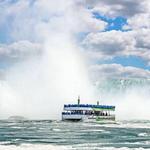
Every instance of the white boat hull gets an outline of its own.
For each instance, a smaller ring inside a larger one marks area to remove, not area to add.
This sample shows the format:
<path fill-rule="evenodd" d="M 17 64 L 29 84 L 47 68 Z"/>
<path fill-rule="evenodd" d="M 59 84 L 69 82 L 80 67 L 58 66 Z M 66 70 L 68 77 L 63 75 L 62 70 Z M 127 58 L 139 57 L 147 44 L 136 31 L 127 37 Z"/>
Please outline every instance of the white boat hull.
<path fill-rule="evenodd" d="M 62 120 L 65 121 L 83 121 L 87 122 L 100 121 L 98 122 L 107 121 L 115 121 L 115 115 L 105 116 L 100 116 L 88 115 L 84 115 L 72 114 L 68 114 L 70 115 L 64 114 L 66 115 L 62 115 Z"/>

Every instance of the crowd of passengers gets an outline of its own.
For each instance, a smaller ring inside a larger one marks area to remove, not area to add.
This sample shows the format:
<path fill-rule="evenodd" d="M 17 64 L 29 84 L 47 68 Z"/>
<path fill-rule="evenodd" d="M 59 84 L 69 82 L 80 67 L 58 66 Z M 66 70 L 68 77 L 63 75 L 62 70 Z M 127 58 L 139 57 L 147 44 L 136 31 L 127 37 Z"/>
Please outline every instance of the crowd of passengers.
<path fill-rule="evenodd" d="M 107 116 L 111 115 L 107 112 L 97 111 L 82 111 L 78 110 L 78 111 L 64 112 L 62 113 L 65 114 L 69 114 L 67 115 L 72 114 L 86 115 L 90 115 L 103 116 Z"/>

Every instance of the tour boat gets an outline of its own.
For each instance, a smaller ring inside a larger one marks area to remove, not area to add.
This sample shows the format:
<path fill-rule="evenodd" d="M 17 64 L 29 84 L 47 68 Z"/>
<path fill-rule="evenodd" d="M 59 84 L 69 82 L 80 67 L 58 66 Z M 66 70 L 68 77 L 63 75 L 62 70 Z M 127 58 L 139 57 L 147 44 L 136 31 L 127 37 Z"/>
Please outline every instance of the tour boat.
<path fill-rule="evenodd" d="M 62 120 L 65 121 L 91 121 L 110 122 L 114 122 L 115 120 L 115 113 L 114 115 L 115 110 L 115 106 L 107 105 L 99 105 L 99 103 L 98 101 L 96 105 L 92 104 L 80 104 L 80 98 L 78 98 L 78 103 L 76 104 L 64 104 L 64 109 L 62 113 Z"/>

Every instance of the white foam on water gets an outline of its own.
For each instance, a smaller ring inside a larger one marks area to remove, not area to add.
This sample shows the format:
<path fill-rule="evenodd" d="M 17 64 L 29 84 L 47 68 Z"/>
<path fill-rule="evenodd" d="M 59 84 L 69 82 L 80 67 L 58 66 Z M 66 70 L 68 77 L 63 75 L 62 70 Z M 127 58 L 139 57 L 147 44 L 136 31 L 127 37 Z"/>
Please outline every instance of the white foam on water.
<path fill-rule="evenodd" d="M 55 128 L 51 130 L 56 131 L 57 132 L 62 130 Z"/>
<path fill-rule="evenodd" d="M 102 127 L 106 127 L 117 128 L 115 127 L 120 128 L 145 128 L 149 129 L 150 127 L 150 123 L 138 122 L 131 122 L 133 121 L 129 122 L 121 121 L 117 121 L 116 123 L 112 124 L 98 124 L 93 126 L 99 127 L 98 126 Z"/>
<path fill-rule="evenodd" d="M 137 148 L 121 147 L 122 148 L 110 147 L 98 147 L 94 146 L 92 147 L 84 147 L 80 148 L 82 147 L 78 148 L 72 148 L 72 150 L 143 150 L 145 149 L 141 147 Z M 146 148 L 146 150 L 150 150 L 148 149 Z"/>
<path fill-rule="evenodd" d="M 150 150 L 150 149 L 141 147 L 140 146 L 137 148 L 130 148 L 126 146 L 122 147 L 118 147 L 117 149 L 117 147 L 109 146 L 110 144 L 115 144 L 113 143 L 107 143 L 106 142 L 104 147 L 103 144 L 105 143 L 87 143 L 85 144 L 81 144 L 71 145 L 73 146 L 69 147 L 68 146 L 69 150 L 144 150 L 145 149 Z M 124 143 L 127 144 L 132 144 L 130 143 Z M 106 146 L 107 144 L 108 146 Z"/>
<path fill-rule="evenodd" d="M 23 144 L 19 146 L 11 145 L 0 145 L 0 150 L 67 150 L 67 147 L 63 146 L 56 146 L 48 144 L 47 145 L 37 144 Z"/>
<path fill-rule="evenodd" d="M 124 147 L 120 148 L 112 147 L 103 147 L 98 150 L 143 150 L 145 149 L 141 147 L 137 148 L 132 148 Z M 149 150 L 148 148 L 147 150 Z"/>
<path fill-rule="evenodd" d="M 14 145 L 0 145 L 0 150 L 143 150 L 145 149 L 141 147 L 137 148 L 133 148 L 123 147 L 119 148 L 113 147 L 108 147 L 104 146 L 106 147 L 101 146 L 101 144 L 98 144 L 94 143 L 96 144 L 90 143 L 92 144 L 83 144 L 68 146 L 62 146 L 47 144 L 22 144 L 18 146 Z M 148 150 L 150 149 L 145 148 Z"/>
<path fill-rule="evenodd" d="M 139 133 L 138 136 L 144 137 L 149 135 L 146 133 Z"/>

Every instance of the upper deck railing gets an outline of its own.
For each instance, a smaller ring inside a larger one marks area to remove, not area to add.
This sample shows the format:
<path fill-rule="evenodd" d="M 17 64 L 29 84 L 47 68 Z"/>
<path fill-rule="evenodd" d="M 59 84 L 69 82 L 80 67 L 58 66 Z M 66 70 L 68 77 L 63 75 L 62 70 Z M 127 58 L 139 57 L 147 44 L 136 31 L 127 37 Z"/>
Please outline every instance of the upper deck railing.
<path fill-rule="evenodd" d="M 98 109 L 102 109 L 115 110 L 115 106 L 105 105 L 99 105 L 85 104 L 66 104 L 65 103 L 64 108 L 76 108 L 74 107 L 80 108 L 78 107 L 82 108 L 80 107 L 85 108 L 89 108 Z"/>

